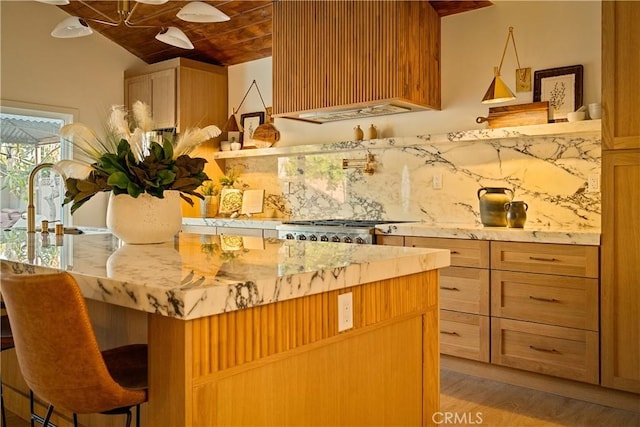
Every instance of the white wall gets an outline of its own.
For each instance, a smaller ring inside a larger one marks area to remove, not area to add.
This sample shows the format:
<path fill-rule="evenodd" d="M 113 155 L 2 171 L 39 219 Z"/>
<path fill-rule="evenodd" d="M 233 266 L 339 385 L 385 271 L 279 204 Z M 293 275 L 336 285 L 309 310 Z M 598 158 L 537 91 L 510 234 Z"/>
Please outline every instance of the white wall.
<path fill-rule="evenodd" d="M 499 64 L 509 27 L 513 26 L 521 67 L 532 67 L 532 75 L 537 70 L 580 64 L 584 66 L 584 104 L 600 101 L 601 83 L 601 1 L 507 1 L 497 0 L 493 6 L 443 18 L 441 40 L 442 110 L 410 113 L 363 120 L 344 121 L 320 125 L 308 124 L 286 119 L 276 119 L 275 123 L 282 135 L 279 146 L 351 140 L 354 126 L 358 123 L 364 129 L 372 123 L 378 127 L 380 137 L 405 136 L 484 128 L 486 124 L 475 124 L 476 116 L 487 116 L 489 106 L 479 103 L 493 77 L 493 67 Z M 272 78 L 271 57 L 229 67 L 229 91 L 230 109 L 237 106 L 253 79 L 257 81 L 268 107 L 272 104 Z M 502 69 L 502 76 L 507 85 L 515 91 L 515 70 L 517 66 L 514 50 L 509 44 Z M 264 110 L 256 92 L 252 90 L 239 113 Z M 502 105 L 529 103 L 533 101 L 533 92 L 516 93 L 518 99 Z"/>
<path fill-rule="evenodd" d="M 123 73 L 125 69 L 144 64 L 144 62 L 104 37 L 96 33 L 87 37 L 75 39 L 55 39 L 49 35 L 55 25 L 69 15 L 56 7 L 33 1 L 0 1 L 1 24 L 0 29 L 1 38 L 0 71 L 1 78 L 0 95 L 3 100 L 77 110 L 77 120 L 101 133 L 110 105 L 123 104 Z M 79 225 L 105 225 L 106 193 L 97 197 L 74 214 L 74 224 Z"/>

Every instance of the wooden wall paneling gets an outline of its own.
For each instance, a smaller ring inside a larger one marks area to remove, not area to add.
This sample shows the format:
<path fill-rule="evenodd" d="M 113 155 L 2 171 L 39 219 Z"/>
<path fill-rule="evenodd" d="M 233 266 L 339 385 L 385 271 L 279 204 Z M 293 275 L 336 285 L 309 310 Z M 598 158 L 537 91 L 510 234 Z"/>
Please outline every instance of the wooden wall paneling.
<path fill-rule="evenodd" d="M 199 359 L 202 353 L 198 354 L 193 353 L 193 322 L 176 319 L 149 313 L 149 402 L 146 404 L 150 420 L 148 425 L 187 426 L 193 425 L 193 412 L 184 404 L 175 404 L 175 402 L 193 402 L 192 384 L 193 366 L 202 365 Z"/>
<path fill-rule="evenodd" d="M 428 2 L 392 2 L 376 0 L 363 2 L 278 2 L 274 4 L 274 48 L 273 52 L 274 84 L 274 114 L 281 114 L 314 110 L 338 106 L 353 106 L 375 101 L 384 102 L 398 98 L 426 107 L 440 107 L 439 63 L 440 27 L 439 17 Z M 429 48 L 438 49 L 438 52 L 425 52 Z M 426 97 L 432 92 L 438 97 Z"/>
<path fill-rule="evenodd" d="M 309 296 L 188 321 L 151 315 L 149 345 L 154 355 L 151 359 L 151 385 L 157 394 L 169 389 L 172 393 L 159 396 L 153 393 L 154 405 L 148 407 L 153 420 L 162 420 L 170 425 L 226 425 L 233 422 L 254 424 L 259 421 L 276 424 L 328 419 L 330 424 L 361 422 L 365 420 L 395 424 L 431 424 L 429 413 L 438 409 L 439 365 L 437 296 L 438 271 L 432 271 Z M 337 333 L 337 296 L 352 291 L 354 303 L 354 329 Z"/>
<path fill-rule="evenodd" d="M 635 1 L 607 1 L 602 3 L 603 12 L 602 31 L 602 63 L 603 145 L 603 149 L 623 149 L 640 148 L 640 120 L 637 120 L 640 100 L 640 50 L 640 4 Z"/>

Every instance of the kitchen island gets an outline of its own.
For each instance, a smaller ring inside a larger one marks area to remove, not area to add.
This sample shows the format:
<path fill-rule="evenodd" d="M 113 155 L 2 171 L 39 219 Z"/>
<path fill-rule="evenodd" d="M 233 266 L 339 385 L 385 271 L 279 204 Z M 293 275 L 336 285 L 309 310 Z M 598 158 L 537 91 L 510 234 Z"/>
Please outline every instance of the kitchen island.
<path fill-rule="evenodd" d="M 182 233 L 173 242 L 159 245 L 121 246 L 116 238 L 107 233 L 57 237 L 36 234 L 30 244 L 21 232 L 4 232 L 2 244 L 2 265 L 22 274 L 67 270 L 76 278 L 88 302 L 96 333 L 105 348 L 130 342 L 149 341 L 149 402 L 143 406 L 143 422 L 148 426 L 281 425 L 365 425 L 370 424 L 418 425 L 433 424 L 431 415 L 438 410 L 439 386 L 438 337 L 438 269 L 449 265 L 449 252 L 444 250 L 287 241 L 249 237 L 202 235 Z M 18 412 L 26 400 L 20 379 L 11 374 L 7 380 L 3 370 L 3 381 L 8 382 L 8 407 Z M 351 294 L 352 327 L 339 332 L 338 295 Z M 81 416 L 81 423 L 93 426 L 106 424 L 103 415 Z M 4 367 L 12 363 L 11 350 L 2 361 Z"/>

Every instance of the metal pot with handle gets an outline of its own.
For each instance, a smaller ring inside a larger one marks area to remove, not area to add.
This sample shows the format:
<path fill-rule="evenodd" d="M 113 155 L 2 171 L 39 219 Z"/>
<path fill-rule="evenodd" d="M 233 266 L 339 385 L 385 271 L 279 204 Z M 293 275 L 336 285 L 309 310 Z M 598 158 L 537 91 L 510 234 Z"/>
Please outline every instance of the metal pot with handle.
<path fill-rule="evenodd" d="M 481 221 L 484 226 L 505 227 L 507 226 L 506 214 L 505 209 L 505 204 L 511 202 L 514 196 L 514 192 L 510 188 L 494 187 L 482 187 L 477 192 L 477 196 L 479 200 Z"/>

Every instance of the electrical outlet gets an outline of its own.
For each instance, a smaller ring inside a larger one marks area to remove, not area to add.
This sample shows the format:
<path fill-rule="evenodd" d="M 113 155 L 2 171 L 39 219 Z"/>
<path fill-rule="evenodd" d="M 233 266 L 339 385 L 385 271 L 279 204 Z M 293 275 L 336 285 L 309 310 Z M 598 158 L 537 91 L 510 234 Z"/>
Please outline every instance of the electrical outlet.
<path fill-rule="evenodd" d="M 338 295 L 338 332 L 341 332 L 353 328 L 353 300 L 352 293 L 351 292 L 347 293 Z"/>
<path fill-rule="evenodd" d="M 432 186 L 433 189 L 442 189 L 443 182 L 442 179 L 442 175 L 441 173 L 437 173 L 433 175 Z"/>
<path fill-rule="evenodd" d="M 587 191 L 590 192 L 599 192 L 600 190 L 600 175 L 598 174 L 589 174 L 588 176 Z"/>

